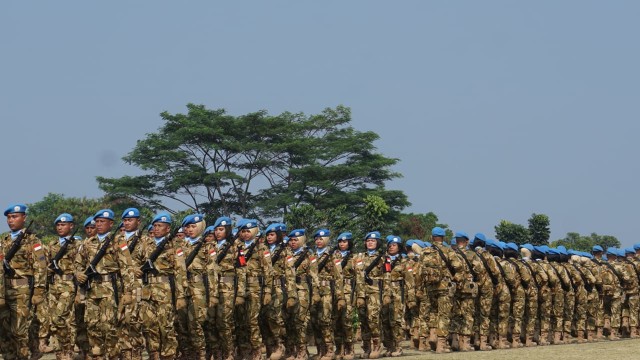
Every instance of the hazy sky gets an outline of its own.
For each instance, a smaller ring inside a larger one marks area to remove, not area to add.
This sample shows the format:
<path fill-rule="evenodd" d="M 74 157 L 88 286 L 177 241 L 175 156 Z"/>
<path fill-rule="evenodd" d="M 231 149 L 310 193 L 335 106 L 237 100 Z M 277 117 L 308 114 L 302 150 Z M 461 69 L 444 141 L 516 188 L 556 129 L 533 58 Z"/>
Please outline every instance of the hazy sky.
<path fill-rule="evenodd" d="M 2 208 L 13 202 L 37 202 L 50 191 L 76 197 L 102 197 L 95 176 L 117 177 L 138 171 L 119 160 L 143 137 L 161 126 L 160 111 L 184 112 L 189 102 L 225 109 L 231 114 L 239 115 L 263 109 L 274 115 L 286 111 L 312 113 L 341 104 L 352 108 L 354 128 L 378 133 L 382 139 L 375 144 L 381 153 L 402 160 L 394 169 L 405 176 L 388 184 L 388 188 L 404 190 L 412 204 L 408 211 L 421 213 L 432 211 L 453 229 L 494 234 L 493 227 L 502 219 L 524 224 L 533 212 L 550 215 L 553 241 L 570 232 L 616 235 L 625 246 L 636 242 L 639 166 L 636 146 L 640 132 L 640 40 L 640 2 L 634 1 L 314 1 L 223 2 L 202 1 L 10 2 L 0 4 L 0 102 L 2 147 L 0 201 Z"/>

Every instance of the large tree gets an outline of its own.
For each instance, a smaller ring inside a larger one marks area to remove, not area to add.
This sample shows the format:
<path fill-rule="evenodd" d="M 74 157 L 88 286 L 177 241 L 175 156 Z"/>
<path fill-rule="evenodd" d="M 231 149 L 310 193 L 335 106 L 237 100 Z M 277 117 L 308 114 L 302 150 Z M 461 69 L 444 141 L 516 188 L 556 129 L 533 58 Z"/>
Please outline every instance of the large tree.
<path fill-rule="evenodd" d="M 500 224 L 494 227 L 497 239 L 507 243 L 512 242 L 521 245 L 529 242 L 530 234 L 528 229 L 522 225 L 513 223 L 509 221 L 505 220 L 501 220 Z"/>
<path fill-rule="evenodd" d="M 554 247 L 562 245 L 569 249 L 574 249 L 574 250 L 590 252 L 595 244 L 602 246 L 605 251 L 610 247 L 620 247 L 621 245 L 620 241 L 615 236 L 607 235 L 599 235 L 596 233 L 592 233 L 588 236 L 584 236 L 574 232 L 570 232 L 563 238 L 555 241 L 550 244 Z"/>
<path fill-rule="evenodd" d="M 447 234 L 446 238 L 449 239 L 452 237 L 452 230 L 448 229 L 448 225 L 439 223 L 438 217 L 434 212 L 429 212 L 424 214 L 417 214 L 411 213 L 405 214 L 401 214 L 395 230 L 396 234 L 400 236 L 405 240 L 411 239 L 430 240 L 431 232 L 432 229 L 437 226 L 444 228 Z"/>
<path fill-rule="evenodd" d="M 364 207 L 364 198 L 371 195 L 381 198 L 390 208 L 390 214 L 398 216 L 400 210 L 409 204 L 404 192 L 384 189 L 386 182 L 401 175 L 389 169 L 399 160 L 386 157 L 376 151 L 374 143 L 380 137 L 373 132 L 360 132 L 350 126 L 351 116 L 349 108 L 340 106 L 315 115 L 286 113 L 271 117 L 264 111 L 238 116 L 227 115 L 224 109 L 211 110 L 202 105 L 187 104 L 187 114 L 161 113 L 164 125 L 155 133 L 147 134 L 123 160 L 129 164 L 137 166 L 144 171 L 144 175 L 115 178 L 97 177 L 100 188 L 108 194 L 129 197 L 151 208 L 163 208 L 172 212 L 169 202 L 214 216 L 221 215 L 251 216 L 266 219 L 282 218 L 292 209 L 308 204 L 319 210 L 328 210 L 343 206 L 348 209 Z"/>
<path fill-rule="evenodd" d="M 537 214 L 533 213 L 528 221 L 528 225 L 531 243 L 534 245 L 548 245 L 550 236 L 550 221 L 548 216 L 543 214 Z"/>

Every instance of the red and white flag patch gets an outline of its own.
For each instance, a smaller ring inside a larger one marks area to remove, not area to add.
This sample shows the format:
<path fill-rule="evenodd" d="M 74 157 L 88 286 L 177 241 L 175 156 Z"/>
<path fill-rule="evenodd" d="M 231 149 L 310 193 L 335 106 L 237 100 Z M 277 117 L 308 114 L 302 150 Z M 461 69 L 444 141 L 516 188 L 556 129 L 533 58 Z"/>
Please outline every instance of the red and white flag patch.
<path fill-rule="evenodd" d="M 33 247 L 34 251 L 38 251 L 42 249 L 42 245 L 40 244 L 33 244 L 35 245 Z"/>
<path fill-rule="evenodd" d="M 293 256 L 287 256 L 287 257 L 286 261 L 289 262 L 293 261 L 294 257 L 293 259 Z"/>
<path fill-rule="evenodd" d="M 317 260 L 318 259 L 314 256 L 311 256 L 310 259 L 310 261 L 312 264 L 316 262 Z"/>
<path fill-rule="evenodd" d="M 121 251 L 124 251 L 128 249 L 128 247 L 126 243 L 124 243 L 119 246 Z"/>
<path fill-rule="evenodd" d="M 176 255 L 179 256 L 183 256 L 184 253 L 183 252 L 182 248 L 178 248 L 176 251 Z"/>
<path fill-rule="evenodd" d="M 215 249 L 210 249 L 209 251 L 209 255 L 212 257 L 216 256 L 217 252 L 217 250 Z"/>
<path fill-rule="evenodd" d="M 264 258 L 267 258 L 271 256 L 269 255 L 271 255 L 269 250 L 265 250 L 267 251 L 264 251 Z"/>

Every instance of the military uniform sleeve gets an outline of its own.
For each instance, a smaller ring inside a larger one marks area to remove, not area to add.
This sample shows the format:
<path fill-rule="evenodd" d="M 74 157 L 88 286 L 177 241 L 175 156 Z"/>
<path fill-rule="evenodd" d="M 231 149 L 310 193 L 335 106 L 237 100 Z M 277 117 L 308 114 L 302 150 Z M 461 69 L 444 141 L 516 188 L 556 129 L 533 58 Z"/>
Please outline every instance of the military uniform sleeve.
<path fill-rule="evenodd" d="M 38 238 L 33 234 L 29 235 L 30 240 L 28 243 L 32 248 L 33 273 L 34 283 L 34 288 L 44 291 L 46 287 L 47 265 L 47 251 L 45 247 Z"/>
<path fill-rule="evenodd" d="M 124 292 L 126 294 L 131 294 L 132 290 L 135 286 L 134 281 L 134 274 L 132 263 L 131 255 L 125 242 L 114 242 L 112 246 L 116 246 L 117 249 L 115 251 L 118 265 L 120 272 L 120 276 L 122 277 Z"/>
<path fill-rule="evenodd" d="M 452 267 L 456 273 L 453 276 L 453 281 L 459 283 L 464 281 L 468 272 L 468 271 L 462 259 L 460 259 L 459 255 L 454 252 L 454 250 L 449 249 L 448 253 L 448 257 Z"/>
<path fill-rule="evenodd" d="M 333 257 L 327 262 L 332 268 L 332 275 L 335 282 L 335 295 L 338 300 L 345 300 L 344 291 L 344 283 L 340 266 L 336 264 Z"/>
<path fill-rule="evenodd" d="M 404 276 L 405 290 L 407 298 L 407 303 L 416 302 L 416 289 L 414 275 L 414 270 L 411 262 L 404 260 Z"/>
<path fill-rule="evenodd" d="M 288 298 L 298 299 L 296 283 L 296 276 L 294 266 L 293 268 L 294 260 L 291 251 L 287 248 L 283 253 L 280 261 L 285 261 L 283 266 Z"/>
<path fill-rule="evenodd" d="M 236 266 L 235 269 L 236 276 L 237 282 L 236 280 L 237 287 L 236 292 L 237 296 L 243 296 L 246 292 L 246 287 L 247 271 L 246 266 L 244 267 Z M 237 262 L 237 258 L 240 245 L 236 242 L 229 250 L 230 252 L 233 251 L 233 258 L 234 263 Z"/>
<path fill-rule="evenodd" d="M 218 298 L 219 293 L 218 288 L 218 267 L 216 263 L 216 258 L 217 252 L 214 243 L 208 243 L 207 252 L 206 272 L 209 280 L 209 298 Z"/>
<path fill-rule="evenodd" d="M 174 244 L 173 249 L 175 251 L 174 262 L 174 279 L 175 285 L 176 299 L 183 298 L 187 295 L 187 291 L 188 287 L 186 271 L 185 255 L 184 250 L 177 242 L 173 241 L 171 242 Z"/>
<path fill-rule="evenodd" d="M 273 284 L 274 273 L 270 259 L 270 253 L 266 246 L 262 245 L 259 248 L 259 253 L 261 265 L 264 284 Z M 263 290 L 264 294 L 271 294 L 272 286 L 263 286 Z"/>
<path fill-rule="evenodd" d="M 365 298 L 365 290 L 364 267 L 363 254 L 357 254 L 354 260 L 355 263 L 354 266 L 356 282 L 356 287 L 355 292 L 357 298 Z"/>

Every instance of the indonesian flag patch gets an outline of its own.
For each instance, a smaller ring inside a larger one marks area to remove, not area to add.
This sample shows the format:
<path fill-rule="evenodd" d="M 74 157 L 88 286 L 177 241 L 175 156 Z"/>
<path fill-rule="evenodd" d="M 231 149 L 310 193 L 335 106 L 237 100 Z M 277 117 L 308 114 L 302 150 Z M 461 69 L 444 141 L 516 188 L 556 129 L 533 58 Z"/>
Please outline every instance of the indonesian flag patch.
<path fill-rule="evenodd" d="M 269 250 L 265 250 L 267 251 L 264 251 L 264 258 L 267 258 L 271 256 L 269 255 L 271 255 Z"/>
<path fill-rule="evenodd" d="M 316 262 L 317 260 L 318 259 L 314 256 L 311 256 L 310 259 L 310 261 L 312 264 Z"/>
<path fill-rule="evenodd" d="M 412 272 L 413 271 L 412 267 L 408 267 L 407 271 L 410 272 Z"/>
<path fill-rule="evenodd" d="M 294 257 L 293 259 L 293 256 L 287 256 L 287 262 L 289 262 L 293 261 Z"/>
<path fill-rule="evenodd" d="M 216 249 L 210 249 L 209 251 L 209 255 L 212 257 L 214 257 L 217 253 Z"/>
<path fill-rule="evenodd" d="M 121 251 L 124 251 L 128 249 L 128 247 L 126 243 L 124 243 L 119 246 Z"/>
<path fill-rule="evenodd" d="M 42 249 L 42 248 L 41 244 L 34 244 L 33 249 L 35 250 L 33 251 L 38 251 Z"/>
<path fill-rule="evenodd" d="M 182 248 L 178 248 L 176 251 L 176 255 L 179 256 L 183 256 L 184 253 L 183 252 Z"/>
<path fill-rule="evenodd" d="M 363 265 L 363 261 L 362 259 L 358 259 L 356 263 L 357 266 L 361 266 Z"/>
<path fill-rule="evenodd" d="M 336 265 L 340 265 L 342 261 L 342 259 L 335 259 L 334 262 Z"/>

